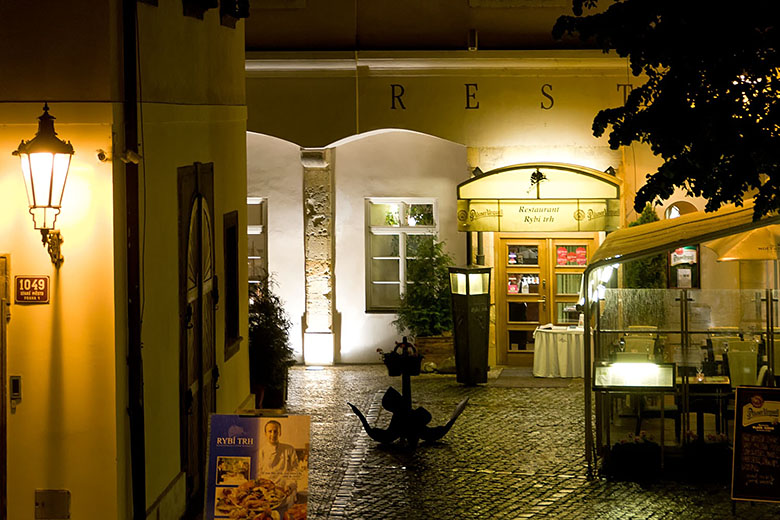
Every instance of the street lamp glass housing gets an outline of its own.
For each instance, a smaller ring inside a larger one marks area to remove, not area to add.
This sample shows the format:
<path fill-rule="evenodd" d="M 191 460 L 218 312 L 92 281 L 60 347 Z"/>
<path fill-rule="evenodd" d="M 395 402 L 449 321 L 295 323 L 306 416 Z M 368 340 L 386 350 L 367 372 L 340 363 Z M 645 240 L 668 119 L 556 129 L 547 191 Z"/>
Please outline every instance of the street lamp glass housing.
<path fill-rule="evenodd" d="M 488 294 L 490 287 L 490 268 L 464 268 L 450 267 L 450 287 L 452 294 L 463 295 L 471 295 Z"/>
<path fill-rule="evenodd" d="M 53 263 L 58 267 L 63 261 L 60 251 L 61 235 L 55 228 L 56 218 L 60 211 L 64 189 L 72 156 L 74 152 L 72 145 L 56 137 L 54 129 L 54 117 L 48 114 L 49 107 L 46 103 L 43 108 L 44 112 L 39 118 L 38 131 L 33 139 L 26 141 L 22 140 L 18 148 L 12 153 L 20 158 L 22 171 L 26 189 L 29 211 L 33 218 L 34 228 L 41 231 L 42 241 L 49 251 Z"/>
<path fill-rule="evenodd" d="M 44 112 L 39 118 L 39 127 L 35 137 L 29 141 L 22 140 L 14 155 L 19 155 L 28 198 L 29 212 L 33 217 L 35 229 L 44 230 L 54 229 L 56 218 L 60 211 L 63 194 L 71 159 L 74 152 L 72 145 L 57 138 L 54 129 L 54 118 L 48 114 L 48 105 L 44 104 Z"/>

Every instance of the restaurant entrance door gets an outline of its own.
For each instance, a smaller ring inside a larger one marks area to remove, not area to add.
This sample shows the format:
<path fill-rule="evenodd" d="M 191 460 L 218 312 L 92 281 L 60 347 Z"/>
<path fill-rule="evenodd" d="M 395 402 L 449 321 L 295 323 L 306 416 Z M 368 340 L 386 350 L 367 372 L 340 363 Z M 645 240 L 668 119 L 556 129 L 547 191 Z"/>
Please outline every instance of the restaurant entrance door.
<path fill-rule="evenodd" d="M 591 255 L 598 245 L 598 233 L 551 233 L 539 234 L 497 233 L 494 241 L 496 274 L 496 332 L 498 363 L 505 365 L 533 366 L 534 343 L 533 332 L 538 326 L 550 323 L 557 325 L 574 325 L 578 323 L 579 313 L 575 307 L 578 297 L 583 272 Z"/>

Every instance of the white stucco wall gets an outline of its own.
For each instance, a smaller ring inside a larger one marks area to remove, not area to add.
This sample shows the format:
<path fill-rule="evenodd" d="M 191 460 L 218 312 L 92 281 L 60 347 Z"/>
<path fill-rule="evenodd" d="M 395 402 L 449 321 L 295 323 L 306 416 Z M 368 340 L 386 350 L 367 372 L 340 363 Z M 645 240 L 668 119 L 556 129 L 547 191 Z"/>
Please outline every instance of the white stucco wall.
<path fill-rule="evenodd" d="M 438 207 L 439 239 L 446 241 L 446 248 L 458 264 L 465 264 L 465 236 L 457 232 L 456 219 L 456 184 L 469 178 L 465 146 L 418 132 L 391 129 L 365 133 L 334 143 L 335 183 L 335 297 L 336 311 L 340 316 L 340 347 L 337 346 L 336 361 L 343 363 L 374 363 L 379 361 L 375 349 L 392 347 L 401 338 L 391 323 L 396 317 L 391 313 L 366 313 L 365 288 L 366 281 L 365 264 L 366 245 L 365 198 L 370 197 L 431 197 L 436 199 Z"/>
<path fill-rule="evenodd" d="M 282 300 L 293 325 L 290 334 L 291 343 L 298 359 L 302 357 L 302 334 L 301 323 L 305 308 L 303 183 L 303 172 L 300 146 L 274 137 L 247 131 L 247 196 L 267 198 L 268 269 L 276 283 L 276 292 Z"/>

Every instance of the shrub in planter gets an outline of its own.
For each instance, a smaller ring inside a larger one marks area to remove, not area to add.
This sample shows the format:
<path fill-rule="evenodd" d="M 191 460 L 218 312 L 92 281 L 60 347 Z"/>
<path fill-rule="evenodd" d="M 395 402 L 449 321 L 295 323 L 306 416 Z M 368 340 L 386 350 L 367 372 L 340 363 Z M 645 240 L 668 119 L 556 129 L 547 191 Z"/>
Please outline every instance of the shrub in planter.
<path fill-rule="evenodd" d="M 639 436 L 629 435 L 629 440 L 624 440 L 613 445 L 605 462 L 603 470 L 607 477 L 616 480 L 647 481 L 656 479 L 659 475 L 660 470 L 661 452 L 660 445 L 642 432 Z"/>
<path fill-rule="evenodd" d="M 292 349 L 289 343 L 289 334 L 291 323 L 283 307 L 281 299 L 273 292 L 273 281 L 268 276 L 259 284 L 252 284 L 249 291 L 249 358 L 251 391 L 256 395 L 256 408 L 283 408 L 286 395 L 287 375 L 289 367 L 295 363 Z"/>
<path fill-rule="evenodd" d="M 421 236 L 412 246 L 407 267 L 407 280 L 406 293 L 402 298 L 397 314 L 397 318 L 393 323 L 399 333 L 411 336 L 420 354 L 437 364 L 454 355 L 454 349 L 452 335 L 453 324 L 448 266 L 453 265 L 454 261 L 444 248 L 444 242 L 439 242 L 433 237 Z M 438 338 L 430 343 L 427 338 Z"/>
<path fill-rule="evenodd" d="M 448 266 L 453 265 L 453 260 L 449 254 L 444 251 L 444 243 L 436 241 L 434 237 L 427 237 L 416 242 L 410 259 L 407 264 L 407 281 L 406 292 L 401 299 L 397 318 L 393 323 L 400 334 L 407 330 L 412 337 L 438 336 L 452 331 L 453 325 L 452 321 Z"/>

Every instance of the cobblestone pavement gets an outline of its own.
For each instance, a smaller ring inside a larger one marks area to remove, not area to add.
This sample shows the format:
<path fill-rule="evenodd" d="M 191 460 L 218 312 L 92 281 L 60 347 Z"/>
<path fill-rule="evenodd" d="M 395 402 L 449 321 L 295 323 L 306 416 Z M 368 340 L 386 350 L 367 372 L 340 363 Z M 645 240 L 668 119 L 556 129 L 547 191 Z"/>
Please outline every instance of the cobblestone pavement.
<path fill-rule="evenodd" d="M 643 484 L 588 478 L 584 449 L 583 380 L 574 378 L 565 388 L 506 388 L 490 384 L 470 388 L 456 383 L 454 375 L 423 375 L 412 378 L 412 395 L 415 406 L 423 406 L 433 414 L 432 426 L 445 423 L 459 401 L 468 395 L 470 402 L 449 433 L 438 443 L 420 446 L 413 452 L 398 446 L 382 447 L 369 438 L 346 403 L 352 402 L 366 414 L 370 422 L 385 426 L 390 415 L 381 408 L 381 398 L 388 385 L 400 390 L 400 378 L 389 378 L 383 365 L 329 367 L 319 371 L 297 367 L 290 371 L 288 413 L 312 415 L 309 487 L 309 519 L 515 519 L 538 518 L 567 519 L 780 519 L 780 504 L 738 502 L 733 516 L 728 484 L 661 481 Z"/>

